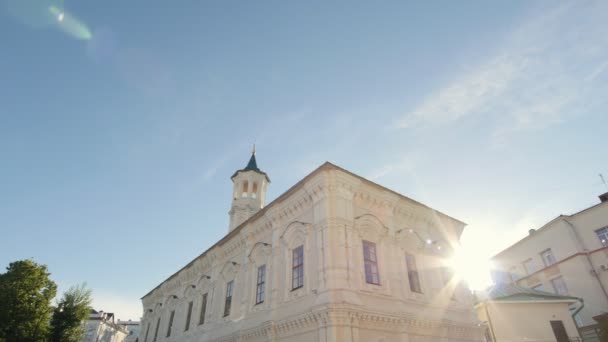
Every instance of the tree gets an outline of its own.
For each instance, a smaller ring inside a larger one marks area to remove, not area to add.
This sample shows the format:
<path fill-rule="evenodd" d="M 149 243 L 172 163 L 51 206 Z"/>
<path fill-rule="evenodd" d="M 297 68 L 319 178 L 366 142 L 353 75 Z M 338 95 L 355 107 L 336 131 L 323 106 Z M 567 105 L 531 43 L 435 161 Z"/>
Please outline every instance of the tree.
<path fill-rule="evenodd" d="M 31 260 L 23 260 L 10 263 L 5 274 L 0 274 L 0 341 L 13 342 L 34 342 L 45 341 L 48 335 L 51 310 L 51 300 L 55 297 L 57 290 L 57 285 L 49 278 L 50 274 L 47 269 L 46 265 L 40 265 Z"/>
<path fill-rule="evenodd" d="M 77 342 L 82 341 L 84 333 L 83 325 L 83 321 L 87 319 L 91 309 L 92 295 L 92 291 L 86 288 L 85 284 L 70 288 L 65 292 L 54 310 L 53 317 L 51 323 L 51 331 L 50 342 Z"/>

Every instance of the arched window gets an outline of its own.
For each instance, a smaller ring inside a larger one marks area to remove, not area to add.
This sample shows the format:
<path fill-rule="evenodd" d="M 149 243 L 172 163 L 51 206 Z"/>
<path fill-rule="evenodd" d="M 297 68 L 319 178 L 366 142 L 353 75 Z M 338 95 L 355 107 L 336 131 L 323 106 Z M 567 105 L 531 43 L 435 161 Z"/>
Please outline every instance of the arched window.
<path fill-rule="evenodd" d="M 257 198 L 257 194 L 258 188 L 257 182 L 255 182 L 253 183 L 252 194 L 252 198 Z"/>
<path fill-rule="evenodd" d="M 242 197 L 247 197 L 248 193 L 247 195 L 248 189 L 248 181 L 244 181 L 243 184 Z"/>

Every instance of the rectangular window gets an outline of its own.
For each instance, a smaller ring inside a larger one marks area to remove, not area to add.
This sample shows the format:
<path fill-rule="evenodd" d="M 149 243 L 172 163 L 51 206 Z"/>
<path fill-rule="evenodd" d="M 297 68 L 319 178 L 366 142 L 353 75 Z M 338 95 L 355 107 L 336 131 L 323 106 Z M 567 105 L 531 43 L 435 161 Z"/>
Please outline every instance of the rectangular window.
<path fill-rule="evenodd" d="M 304 271 L 303 247 L 304 246 L 299 246 L 292 251 L 292 290 L 294 290 L 303 287 Z"/>
<path fill-rule="evenodd" d="M 537 285 L 531 288 L 534 290 L 541 291 L 545 291 L 544 286 L 543 284 L 538 284 L 540 285 Z"/>
<path fill-rule="evenodd" d="M 529 259 L 523 262 L 523 265 L 527 275 L 529 275 L 535 272 L 536 272 L 536 264 L 533 259 Z"/>
<path fill-rule="evenodd" d="M 234 282 L 233 280 L 229 282 L 228 281 L 226 288 L 225 306 L 224 310 L 224 314 L 223 316 L 225 317 L 230 315 L 232 298 L 233 294 L 233 286 Z"/>
<path fill-rule="evenodd" d="M 561 276 L 551 280 L 551 282 L 556 294 L 563 295 L 568 295 L 568 289 L 566 285 L 565 280 Z"/>
<path fill-rule="evenodd" d="M 160 323 L 160 316 L 157 320 L 157 324 L 155 330 L 154 338 L 153 341 L 157 341 L 158 334 Z"/>
<path fill-rule="evenodd" d="M 265 285 L 266 269 L 266 265 L 261 265 L 263 266 L 258 267 L 257 276 L 256 297 L 256 304 L 259 304 L 264 302 L 265 296 Z"/>
<path fill-rule="evenodd" d="M 205 320 L 206 309 L 207 303 L 207 293 L 206 293 L 202 295 L 201 309 L 200 310 L 199 325 L 200 325 L 204 324 Z"/>
<path fill-rule="evenodd" d="M 546 251 L 541 252 L 541 256 L 543 260 L 544 265 L 547 267 L 548 267 L 552 265 L 556 262 L 556 260 L 553 254 L 551 249 L 544 250 Z"/>
<path fill-rule="evenodd" d="M 191 317 L 193 305 L 193 303 L 191 300 L 188 305 L 186 320 L 185 331 L 188 331 L 190 326 Z"/>
<path fill-rule="evenodd" d="M 413 292 L 422 293 L 420 283 L 418 271 L 417 269 L 415 256 L 410 254 L 406 254 L 406 262 L 408 278 L 410 286 L 410 290 Z"/>
<path fill-rule="evenodd" d="M 512 266 L 509 270 L 509 274 L 511 279 L 511 282 L 514 282 L 521 278 L 519 275 L 519 273 L 516 266 Z"/>
<path fill-rule="evenodd" d="M 608 245 L 608 226 L 603 228 L 602 228 L 595 231 L 598 238 L 599 239 L 602 246 L 607 247 Z"/>
<path fill-rule="evenodd" d="M 379 278 L 379 274 L 377 262 L 376 244 L 368 241 L 363 241 L 363 248 L 364 264 L 365 278 L 367 283 L 371 284 L 380 285 Z"/>
<path fill-rule="evenodd" d="M 167 332 L 166 337 L 170 337 L 171 336 L 171 332 L 173 324 L 173 322 L 175 314 L 175 310 L 172 310 L 170 314 L 170 317 Z"/>
<path fill-rule="evenodd" d="M 148 342 L 148 336 L 151 323 L 152 322 L 148 322 L 145 335 L 144 342 Z"/>

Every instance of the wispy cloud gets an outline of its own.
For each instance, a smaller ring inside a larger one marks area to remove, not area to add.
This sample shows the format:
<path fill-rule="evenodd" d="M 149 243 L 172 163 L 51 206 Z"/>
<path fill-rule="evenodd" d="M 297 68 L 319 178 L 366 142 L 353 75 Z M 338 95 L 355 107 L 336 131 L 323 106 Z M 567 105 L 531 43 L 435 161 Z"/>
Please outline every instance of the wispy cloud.
<path fill-rule="evenodd" d="M 449 85 L 428 97 L 413 111 L 397 122 L 398 128 L 408 128 L 425 123 L 432 124 L 442 124 L 452 122 L 480 110 L 488 105 L 493 100 L 504 94 L 513 80 L 524 67 L 525 60 L 519 60 L 509 56 L 498 56 L 473 70 L 465 73 Z"/>
<path fill-rule="evenodd" d="M 512 132 L 529 129 L 540 129 L 565 120 L 580 113 L 581 109 L 605 100 L 599 94 L 606 89 L 606 77 L 608 66 L 608 37 L 605 33 L 608 29 L 608 2 L 572 2 L 564 4 L 530 17 L 509 34 L 494 55 L 481 64 L 462 72 L 449 83 L 428 96 L 416 107 L 396 122 L 395 127 L 403 129 L 428 125 L 447 124 L 473 116 L 493 116 L 495 125 L 493 137 L 498 143 Z"/>
<path fill-rule="evenodd" d="M 413 172 L 418 156 L 412 152 L 410 152 L 398 161 L 392 163 L 388 163 L 381 166 L 377 168 L 371 170 L 367 176 L 368 180 L 376 181 L 394 172 L 401 172 L 406 171 L 409 173 Z"/>

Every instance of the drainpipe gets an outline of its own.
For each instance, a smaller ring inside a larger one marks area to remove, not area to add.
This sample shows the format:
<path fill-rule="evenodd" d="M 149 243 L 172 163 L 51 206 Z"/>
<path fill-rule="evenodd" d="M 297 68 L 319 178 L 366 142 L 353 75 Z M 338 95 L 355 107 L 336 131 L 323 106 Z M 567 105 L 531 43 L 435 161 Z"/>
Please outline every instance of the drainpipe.
<path fill-rule="evenodd" d="M 581 298 L 577 298 L 578 302 L 579 300 L 580 305 L 571 315 L 573 320 L 575 324 L 575 326 L 579 334 L 579 337 L 582 336 L 581 329 L 576 322 L 575 316 L 584 308 L 584 300 Z"/>
<path fill-rule="evenodd" d="M 486 318 L 488 319 L 488 323 L 492 337 L 493 341 L 491 342 L 498 342 L 498 340 L 496 338 L 493 325 L 488 311 L 488 306 L 489 300 L 488 300 L 483 304 L 486 314 Z"/>
<path fill-rule="evenodd" d="M 593 276 L 597 281 L 607 301 L 608 301 L 608 293 L 606 289 L 602 283 L 589 255 L 589 251 L 584 245 L 574 225 L 564 217 L 561 219 L 568 224 L 572 230 L 579 244 L 582 248 L 584 252 L 587 261 L 591 269 L 591 272 Z"/>
<path fill-rule="evenodd" d="M 584 300 L 581 298 L 577 298 L 577 299 L 581 305 L 580 306 L 580 307 L 576 309 L 572 315 L 571 315 L 573 318 L 574 320 L 574 316 L 576 316 L 584 307 Z"/>

